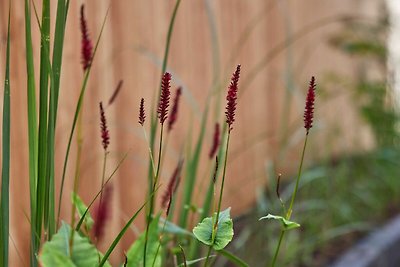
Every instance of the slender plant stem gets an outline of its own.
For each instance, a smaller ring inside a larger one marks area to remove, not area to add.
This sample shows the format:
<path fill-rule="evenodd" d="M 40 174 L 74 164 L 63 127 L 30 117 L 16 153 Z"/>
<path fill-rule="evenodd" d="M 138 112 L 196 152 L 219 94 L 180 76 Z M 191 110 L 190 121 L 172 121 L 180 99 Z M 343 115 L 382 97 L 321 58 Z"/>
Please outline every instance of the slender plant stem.
<path fill-rule="evenodd" d="M 80 164 L 82 152 L 82 145 L 83 141 L 82 136 L 82 113 L 80 113 L 78 119 L 77 143 L 77 154 L 75 166 L 75 171 L 73 189 L 73 194 L 77 194 L 79 187 L 79 186 Z M 75 203 L 72 203 L 71 222 L 71 226 L 73 229 L 75 222 L 75 216 L 76 208 Z M 74 235 L 75 231 L 71 231 L 69 243 L 71 256 L 72 256 L 72 251 Z"/>
<path fill-rule="evenodd" d="M 108 151 L 106 150 L 104 151 L 103 168 L 102 172 L 101 189 L 100 197 L 99 204 L 100 202 L 99 206 L 101 206 L 103 193 L 104 189 L 104 182 L 105 178 L 106 166 Z"/>
<path fill-rule="evenodd" d="M 296 197 L 299 185 L 299 181 L 300 181 L 303 164 L 305 152 L 306 147 L 308 138 L 308 134 L 307 132 L 305 139 L 303 148 L 302 153 L 300 165 L 298 170 L 298 174 L 295 187 L 293 192 L 289 208 L 288 209 L 286 216 L 287 221 L 288 220 L 291 218 L 293 206 L 294 205 L 295 197 Z"/>
<path fill-rule="evenodd" d="M 162 240 L 165 230 L 166 223 L 167 221 L 167 217 L 164 221 L 160 237 L 158 246 L 153 260 L 152 267 L 156 266 L 155 265 L 156 259 L 160 249 Z"/>
<path fill-rule="evenodd" d="M 212 248 L 212 246 L 209 246 L 205 262 L 203 266 L 206 267 L 207 266 L 209 261 L 210 255 Z"/>
<path fill-rule="evenodd" d="M 306 135 L 302 152 L 301 159 L 295 186 L 292 196 L 289 208 L 288 209 L 285 218 L 286 220 L 290 220 L 294 203 L 295 198 L 297 194 L 300 179 L 304 160 L 305 151 L 307 143 L 308 137 L 308 133 L 306 133 Z M 276 263 L 279 252 L 283 238 L 285 233 L 285 229 L 282 229 L 280 235 L 280 236 L 275 252 L 271 265 L 271 267 L 274 267 Z M 268 262 L 267 265 L 265 266 L 268 266 Z"/>
<path fill-rule="evenodd" d="M 142 126 L 143 131 L 145 140 L 148 146 L 148 150 L 151 161 L 151 167 L 153 171 L 153 175 L 155 178 L 156 172 L 155 167 L 155 163 L 153 155 L 152 149 L 148 140 L 147 134 L 145 128 Z"/>
<path fill-rule="evenodd" d="M 271 266 L 274 267 L 276 263 L 277 257 L 279 253 L 280 248 L 285 232 L 286 231 L 281 230 L 280 236 L 277 247 L 275 251 L 275 252 Z"/>
<path fill-rule="evenodd" d="M 161 124 L 160 136 L 159 149 L 159 154 L 157 166 L 156 173 L 151 190 L 150 207 L 147 219 L 145 237 L 144 251 L 143 258 L 143 266 L 146 267 L 146 256 L 147 252 L 148 234 L 151 221 L 151 217 L 153 212 L 154 207 L 155 191 L 156 186 L 157 186 L 159 175 L 162 153 L 163 133 L 164 126 L 165 125 Z"/>
<path fill-rule="evenodd" d="M 221 208 L 222 198 L 224 186 L 224 184 L 226 173 L 227 160 L 228 156 L 228 152 L 230 136 L 230 130 L 228 130 L 227 140 L 226 147 L 224 162 L 224 166 L 222 179 L 221 186 L 220 195 L 219 197 L 216 221 L 215 225 L 217 226 L 218 224 L 219 215 Z"/>
<path fill-rule="evenodd" d="M 225 155 L 224 162 L 224 166 L 222 179 L 220 193 L 219 197 L 217 210 L 216 214 L 215 221 L 212 232 L 212 242 L 214 243 L 217 231 L 218 231 L 218 224 L 219 216 L 221 208 L 222 198 L 226 173 L 227 160 L 228 156 L 228 152 L 230 137 L 230 130 L 228 130 L 228 134 L 227 137 Z M 208 263 L 210 254 L 211 253 L 212 245 L 210 245 L 208 251 L 204 265 L 204 267 L 206 267 Z"/>

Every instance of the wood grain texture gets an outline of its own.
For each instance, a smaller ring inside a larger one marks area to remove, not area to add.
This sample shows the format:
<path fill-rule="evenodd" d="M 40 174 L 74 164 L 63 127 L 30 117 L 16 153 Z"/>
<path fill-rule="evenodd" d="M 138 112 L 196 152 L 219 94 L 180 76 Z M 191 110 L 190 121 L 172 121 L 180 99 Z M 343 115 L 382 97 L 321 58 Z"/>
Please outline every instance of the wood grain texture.
<path fill-rule="evenodd" d="M 218 110 L 213 108 L 208 125 L 223 121 L 225 90 L 236 64 L 242 64 L 237 120 L 234 126 L 226 188 L 223 206 L 232 206 L 234 215 L 240 213 L 255 202 L 257 190 L 266 184 L 266 164 L 276 162 L 275 169 L 287 175 L 297 167 L 304 98 L 310 76 L 315 74 L 318 83 L 323 83 L 325 75 L 332 72 L 348 75 L 355 63 L 327 45 L 327 39 L 342 28 L 339 22 L 316 25 L 312 30 L 291 44 L 284 41 L 305 28 L 324 18 L 346 15 L 376 16 L 377 1 L 337 0 L 278 1 L 268 0 L 183 0 L 177 18 L 172 40 L 168 68 L 173 74 L 173 93 L 177 86 L 183 85 L 183 99 L 177 124 L 169 139 L 169 147 L 161 179 L 165 184 L 177 163 L 190 127 L 193 126 L 193 139 L 197 137 L 200 121 L 200 114 L 204 108 L 207 93 L 216 82 L 222 91 Z M 129 156 L 114 179 L 113 218 L 109 225 L 110 233 L 101 246 L 106 247 L 129 216 L 141 205 L 146 191 L 147 147 L 137 120 L 140 97 L 146 98 L 146 109 L 149 110 L 160 76 L 160 64 L 163 55 L 168 25 L 174 4 L 172 0 L 129 0 L 109 1 L 87 0 L 85 3 L 91 39 L 97 38 L 106 10 L 110 4 L 110 13 L 94 64 L 83 109 L 84 134 L 83 157 L 81 163 L 81 180 L 79 193 L 87 203 L 100 188 L 102 156 L 98 109 L 99 101 L 108 102 L 119 80 L 124 80 L 123 88 L 114 104 L 106 109 L 111 138 L 110 153 L 107 172 L 110 173 L 124 153 L 129 152 Z M 11 211 L 11 234 L 16 246 L 10 245 L 12 266 L 28 266 L 29 236 L 29 222 L 25 215 L 29 213 L 27 116 L 26 101 L 26 79 L 23 1 L 13 0 L 12 5 L 12 58 L 11 72 L 12 100 Z M 366 148 L 371 145 L 369 131 L 360 121 L 351 105 L 351 95 L 338 86 L 325 87 L 332 99 L 317 100 L 316 114 L 317 120 L 307 157 L 309 163 L 327 154 Z M 71 1 L 65 41 L 56 142 L 56 179 L 59 186 L 68 135 L 83 75 L 80 62 L 79 6 L 83 1 Z M 5 47 L 7 1 L 0 1 L 0 78 L 3 79 Z M 68 172 L 63 204 L 62 219 L 69 220 L 70 198 L 76 146 L 74 141 Z M 208 127 L 199 175 L 200 179 L 207 177 L 207 151 L 212 142 L 213 127 Z M 136 234 L 131 230 L 111 258 L 114 263 L 121 261 L 123 249 L 127 249 Z M 36 70 L 38 66 L 39 36 L 36 21 L 32 20 L 33 36 Z M 285 90 L 290 90 L 291 102 L 285 102 Z M 285 130 L 282 121 L 286 115 L 290 126 Z M 143 230 L 143 218 L 139 219 L 137 227 Z M 54 20 L 56 1 L 52 1 Z M 24 263 L 17 257 L 17 248 Z M 201 200 L 201 192 L 194 197 Z M 212 104 L 218 99 L 216 93 Z M 341 138 L 335 138 L 339 131 Z"/>

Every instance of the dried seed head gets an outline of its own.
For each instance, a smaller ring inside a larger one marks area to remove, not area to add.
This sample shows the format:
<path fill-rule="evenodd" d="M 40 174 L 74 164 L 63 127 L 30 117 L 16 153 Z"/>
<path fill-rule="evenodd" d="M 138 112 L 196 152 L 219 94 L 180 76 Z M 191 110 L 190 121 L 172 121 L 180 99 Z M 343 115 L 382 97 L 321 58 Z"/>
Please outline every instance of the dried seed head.
<path fill-rule="evenodd" d="M 92 59 L 92 54 L 93 46 L 91 40 L 90 41 L 87 25 L 87 23 L 84 12 L 84 5 L 81 5 L 80 15 L 80 25 L 82 38 L 81 45 L 81 50 L 82 60 L 83 70 L 86 71 L 86 69 L 90 66 Z"/>
<path fill-rule="evenodd" d="M 110 212 L 112 193 L 112 189 L 113 189 L 111 185 L 106 185 L 104 189 L 104 192 L 102 200 L 99 203 L 96 210 L 95 217 L 95 222 L 93 228 L 93 232 L 96 239 L 99 240 L 103 237 L 104 233 L 105 226 L 107 221 L 110 216 Z"/>
<path fill-rule="evenodd" d="M 176 94 L 174 100 L 171 112 L 170 113 L 168 124 L 168 130 L 170 131 L 175 123 L 177 119 L 179 104 L 180 97 L 182 93 L 182 87 L 178 87 L 177 91 L 176 89 Z"/>
<path fill-rule="evenodd" d="M 161 125 L 162 123 L 162 126 L 167 118 L 170 96 L 170 88 L 171 74 L 167 72 L 163 75 L 162 79 L 161 88 L 161 92 L 159 101 L 158 112 L 158 117 L 160 121 Z"/>
<path fill-rule="evenodd" d="M 109 106 L 114 102 L 118 95 L 121 89 L 123 84 L 123 80 L 120 80 L 117 86 L 109 100 L 108 104 Z"/>
<path fill-rule="evenodd" d="M 213 181 L 214 185 L 216 184 L 217 174 L 219 165 L 218 156 L 216 156 L 215 161 L 215 168 L 213 176 Z"/>
<path fill-rule="evenodd" d="M 170 203 L 172 199 L 173 194 L 175 193 L 178 187 L 180 181 L 180 177 L 183 164 L 183 160 L 180 160 L 173 174 L 170 179 L 168 184 L 167 189 L 164 193 L 161 200 L 161 207 L 163 208 L 167 208 L 166 212 L 168 217 Z"/>
<path fill-rule="evenodd" d="M 228 125 L 229 129 L 229 133 L 232 129 L 232 125 L 235 120 L 235 113 L 237 102 L 238 81 L 239 81 L 241 65 L 238 65 L 235 72 L 234 72 L 232 76 L 230 85 L 229 86 L 227 95 L 226 100 L 227 100 L 226 113 L 225 111 L 226 117 L 226 121 Z"/>
<path fill-rule="evenodd" d="M 138 120 L 139 124 L 141 124 L 143 127 L 145 120 L 146 116 L 145 115 L 144 102 L 144 98 L 142 98 L 140 103 L 139 116 L 139 122 Z"/>
<path fill-rule="evenodd" d="M 305 108 L 304 115 L 304 128 L 306 129 L 306 133 L 308 136 L 309 131 L 312 127 L 314 112 L 315 92 L 316 87 L 315 78 L 313 75 L 310 81 L 307 95 Z"/>
<path fill-rule="evenodd" d="M 110 142 L 110 138 L 109 133 L 107 126 L 107 122 L 106 120 L 105 113 L 102 102 L 99 103 L 100 111 L 100 123 L 101 133 L 102 143 L 104 150 L 107 150 L 108 146 Z"/>
<path fill-rule="evenodd" d="M 220 142 L 220 128 L 219 123 L 216 123 L 215 126 L 214 134 L 213 139 L 213 143 L 210 150 L 209 155 L 209 159 L 212 159 L 216 153 L 218 149 Z"/>

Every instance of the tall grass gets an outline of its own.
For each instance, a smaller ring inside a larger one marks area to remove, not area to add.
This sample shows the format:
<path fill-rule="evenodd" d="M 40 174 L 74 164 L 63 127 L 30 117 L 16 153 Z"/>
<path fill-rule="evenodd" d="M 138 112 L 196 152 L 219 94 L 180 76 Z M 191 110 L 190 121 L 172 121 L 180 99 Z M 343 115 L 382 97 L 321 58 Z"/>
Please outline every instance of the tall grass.
<path fill-rule="evenodd" d="M 11 18 L 11 1 L 9 1 L 8 19 L 6 52 L 5 75 L 3 98 L 3 109 L 2 132 L 2 167 L 1 190 L 1 198 L 0 231 L 0 248 L 1 252 L 0 257 L 0 262 L 2 266 L 8 266 L 9 250 L 9 202 L 10 168 L 10 122 L 11 124 L 10 115 L 10 93 L 11 95 L 10 86 L 10 40 Z"/>

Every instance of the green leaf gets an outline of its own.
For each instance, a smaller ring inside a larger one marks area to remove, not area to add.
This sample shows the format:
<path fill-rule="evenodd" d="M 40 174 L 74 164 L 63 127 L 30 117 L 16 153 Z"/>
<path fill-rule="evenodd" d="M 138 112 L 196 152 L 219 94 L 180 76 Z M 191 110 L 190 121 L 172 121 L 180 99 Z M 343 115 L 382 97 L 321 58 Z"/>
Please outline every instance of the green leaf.
<path fill-rule="evenodd" d="M 224 248 L 228 245 L 232 239 L 234 234 L 233 229 L 233 223 L 230 217 L 230 208 L 220 212 L 219 216 L 217 230 L 214 240 L 212 236 L 213 234 L 213 226 L 214 228 L 213 221 L 214 221 L 212 217 L 207 217 L 192 230 L 196 238 L 201 242 L 211 247 L 215 250 L 220 250 Z M 216 217 L 216 213 L 215 213 L 213 217 Z"/>
<path fill-rule="evenodd" d="M 182 263 L 178 265 L 179 267 L 184 266 L 188 266 L 193 265 L 199 262 L 206 260 L 207 258 L 208 257 L 201 257 L 203 258 L 199 258 L 194 260 L 187 261 L 184 263 Z M 210 255 L 208 258 L 209 258 L 217 257 L 215 255 Z"/>
<path fill-rule="evenodd" d="M 81 198 L 74 192 L 72 192 L 72 201 L 74 205 L 75 205 L 80 218 L 85 215 L 84 220 L 84 222 L 87 228 L 87 230 L 90 230 L 92 227 L 94 223 L 94 221 L 91 216 L 89 211 L 85 214 L 87 207 L 83 202 Z"/>
<path fill-rule="evenodd" d="M 259 220 L 269 219 L 278 220 L 282 223 L 283 230 L 289 230 L 294 229 L 300 227 L 300 224 L 296 223 L 297 222 L 290 221 L 281 216 L 274 215 L 270 214 L 267 214 L 269 215 L 260 218 Z"/>
<path fill-rule="evenodd" d="M 63 222 L 61 227 L 57 233 L 52 237 L 51 241 L 45 243 L 39 256 L 39 259 L 43 267 L 52 267 L 56 266 L 61 267 L 90 267 L 97 266 L 102 255 L 90 241 L 87 237 L 80 236 L 77 232 L 73 235 L 74 237 L 72 250 L 71 254 L 69 239 L 71 235 L 71 227 L 67 224 Z M 111 267 L 110 263 L 106 263 L 104 266 Z"/>
<path fill-rule="evenodd" d="M 193 236 L 193 234 L 185 229 L 184 229 L 173 223 L 169 221 L 165 221 L 165 219 L 164 218 L 160 218 L 161 224 L 165 223 L 164 232 L 169 233 L 176 235 L 180 235 Z"/>
<path fill-rule="evenodd" d="M 151 266 L 160 267 L 162 261 L 161 257 L 162 253 L 156 253 L 159 246 L 159 231 L 158 227 L 159 217 L 158 215 L 157 217 L 153 219 L 149 227 L 148 240 L 147 244 L 146 257 L 146 262 Z M 139 237 L 133 244 L 130 248 L 127 253 L 128 262 L 127 267 L 135 267 L 143 265 L 143 256 L 145 236 L 145 231 Z M 154 259 L 155 261 L 154 266 L 153 263 Z"/>
<path fill-rule="evenodd" d="M 10 30 L 11 20 L 10 22 L 11 14 L 11 1 L 9 1 L 8 18 L 7 43 L 6 52 L 5 79 L 3 97 L 3 110 L 2 133 L 2 157 L 1 192 L 1 196 L 0 229 L 0 264 L 3 266 L 8 266 L 9 242 L 9 211 L 10 207 L 9 202 L 10 168 L 10 125 L 11 121 L 10 112 L 10 62 Z"/>

